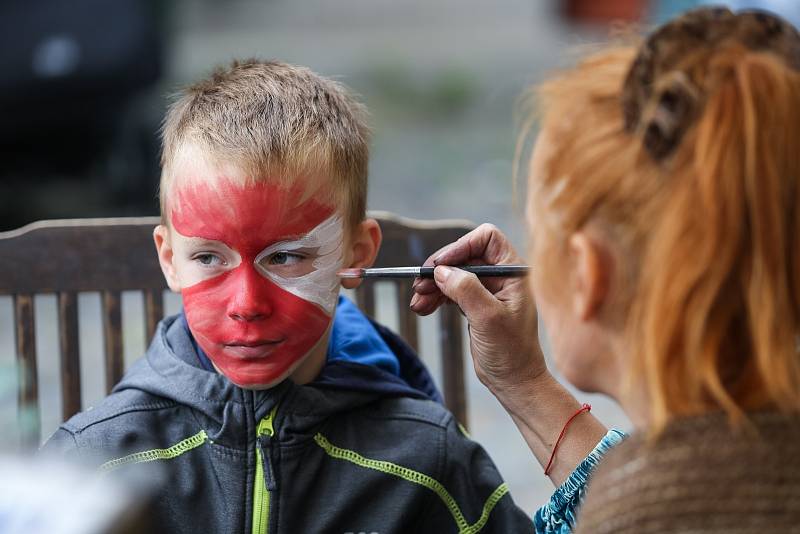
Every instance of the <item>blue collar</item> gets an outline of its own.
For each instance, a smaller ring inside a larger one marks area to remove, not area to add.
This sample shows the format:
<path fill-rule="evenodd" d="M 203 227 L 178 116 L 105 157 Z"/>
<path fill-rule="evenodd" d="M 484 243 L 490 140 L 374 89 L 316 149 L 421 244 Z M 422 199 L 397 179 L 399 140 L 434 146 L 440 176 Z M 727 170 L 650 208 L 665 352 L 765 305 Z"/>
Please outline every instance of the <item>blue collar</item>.
<path fill-rule="evenodd" d="M 369 320 L 357 307 L 353 302 L 340 295 L 331 332 L 327 355 L 327 361 L 349 361 L 378 368 L 396 376 L 400 376 L 400 368 L 397 357 L 377 330 Z"/>

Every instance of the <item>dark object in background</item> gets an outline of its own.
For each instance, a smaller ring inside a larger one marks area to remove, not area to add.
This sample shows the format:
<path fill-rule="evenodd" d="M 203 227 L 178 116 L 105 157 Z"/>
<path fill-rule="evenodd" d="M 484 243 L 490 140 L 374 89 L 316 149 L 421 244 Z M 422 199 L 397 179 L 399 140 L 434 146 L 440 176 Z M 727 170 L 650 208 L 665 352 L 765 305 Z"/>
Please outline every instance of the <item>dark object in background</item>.
<path fill-rule="evenodd" d="M 561 12 L 570 22 L 597 24 L 606 24 L 617 21 L 630 22 L 639 21 L 646 14 L 651 2 L 647 0 L 561 0 Z"/>
<path fill-rule="evenodd" d="M 161 114 L 160 98 L 147 99 L 147 91 L 160 79 L 162 58 L 161 15 L 155 0 L 41 0 L 34 2 L 5 1 L 0 4 L 0 106 L 0 229 L 9 229 L 37 219 L 67 217 L 157 213 L 158 144 L 157 131 Z"/>

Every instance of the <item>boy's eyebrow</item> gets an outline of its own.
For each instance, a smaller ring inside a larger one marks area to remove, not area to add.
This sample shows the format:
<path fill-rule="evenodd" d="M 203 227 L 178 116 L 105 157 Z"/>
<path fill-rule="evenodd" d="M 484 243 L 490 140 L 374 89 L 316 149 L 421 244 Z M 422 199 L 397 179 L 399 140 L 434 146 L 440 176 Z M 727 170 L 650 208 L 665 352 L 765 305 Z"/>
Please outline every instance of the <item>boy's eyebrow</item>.
<path fill-rule="evenodd" d="M 304 239 L 313 234 L 318 228 L 318 226 L 316 226 L 305 232 L 295 234 L 291 234 L 284 236 L 280 236 L 276 238 L 271 242 L 276 243 L 290 241 L 299 241 Z"/>
<path fill-rule="evenodd" d="M 197 246 L 204 245 L 218 245 L 227 246 L 223 241 L 217 240 L 196 236 L 182 236 L 189 241 L 189 244 Z"/>
<path fill-rule="evenodd" d="M 311 234 L 311 231 L 299 234 L 294 234 L 285 236 L 281 236 L 275 239 L 274 239 L 273 243 L 278 243 L 288 241 L 298 241 L 303 239 Z"/>
<path fill-rule="evenodd" d="M 276 243 L 286 242 L 301 241 L 314 234 L 318 227 L 314 227 L 308 231 L 303 233 L 284 236 L 280 236 L 272 241 L 272 244 L 278 244 Z"/>
<path fill-rule="evenodd" d="M 318 225 L 304 233 L 284 236 L 279 237 L 271 241 L 267 248 L 268 249 L 284 243 L 300 243 L 300 248 L 308 248 L 315 249 L 323 246 L 323 242 L 319 239 L 325 239 L 326 233 L 325 226 L 332 223 L 331 219 L 327 219 Z M 341 220 L 338 217 L 334 223 Z"/>

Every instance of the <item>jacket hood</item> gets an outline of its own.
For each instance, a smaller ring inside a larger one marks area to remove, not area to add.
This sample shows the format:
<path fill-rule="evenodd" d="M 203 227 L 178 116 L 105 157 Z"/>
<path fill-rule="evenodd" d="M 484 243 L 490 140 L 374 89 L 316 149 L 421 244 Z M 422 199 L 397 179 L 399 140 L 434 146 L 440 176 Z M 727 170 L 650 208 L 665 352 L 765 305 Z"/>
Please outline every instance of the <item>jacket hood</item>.
<path fill-rule="evenodd" d="M 318 377 L 311 383 L 301 386 L 286 380 L 270 389 L 254 391 L 242 389 L 231 382 L 223 375 L 203 368 L 198 350 L 182 314 L 165 318 L 160 324 L 145 357 L 135 363 L 115 388 L 115 392 L 134 389 L 190 406 L 223 425 L 227 405 L 254 402 L 257 417 L 262 417 L 291 390 L 293 402 L 307 405 L 304 410 L 326 417 L 338 412 L 347 411 L 385 397 L 407 397 L 432 400 L 441 403 L 442 399 L 428 371 L 410 347 L 386 328 L 370 321 L 348 300 L 340 301 L 333 326 L 342 325 L 349 336 L 333 336 L 326 363 Z M 395 358 L 396 363 L 387 363 L 387 354 Z M 377 358 L 376 354 L 388 348 L 389 352 Z M 326 394 L 335 389 L 336 395 Z"/>

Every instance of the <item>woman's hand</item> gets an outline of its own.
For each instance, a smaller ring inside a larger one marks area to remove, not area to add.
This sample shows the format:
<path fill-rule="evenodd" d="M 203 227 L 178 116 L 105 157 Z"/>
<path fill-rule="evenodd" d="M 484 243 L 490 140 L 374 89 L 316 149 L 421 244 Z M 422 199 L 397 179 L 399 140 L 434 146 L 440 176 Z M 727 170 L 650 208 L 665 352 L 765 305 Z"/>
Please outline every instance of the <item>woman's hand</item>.
<path fill-rule="evenodd" d="M 446 266 L 471 264 L 504 265 L 524 263 L 503 233 L 493 225 L 483 224 L 451 244 L 437 251 L 424 264 L 437 266 L 434 280 L 422 279 L 415 281 L 410 308 L 421 315 L 430 314 L 448 300 L 455 302 L 466 316 L 469 325 L 471 352 L 477 377 L 496 395 L 503 396 L 504 392 L 522 388 L 526 384 L 531 384 L 548 372 L 538 341 L 535 306 L 525 279 L 490 277 L 479 279 L 474 274 Z"/>
<path fill-rule="evenodd" d="M 473 274 L 447 266 L 471 264 L 521 264 L 522 260 L 501 231 L 492 225 L 483 224 L 457 241 L 441 249 L 426 261 L 425 265 L 436 265 L 434 280 L 422 279 L 415 281 L 411 309 L 422 315 L 430 314 L 449 299 L 459 306 L 469 322 L 471 352 L 477 376 L 494 394 L 511 416 L 537 459 L 543 467 L 549 463 L 557 437 L 564 424 L 581 406 L 576 399 L 548 372 L 538 340 L 535 305 L 525 278 L 478 278 Z M 591 414 L 584 414 L 570 425 L 570 432 L 560 446 L 549 473 L 554 485 L 559 486 L 602 438 L 606 430 Z"/>

